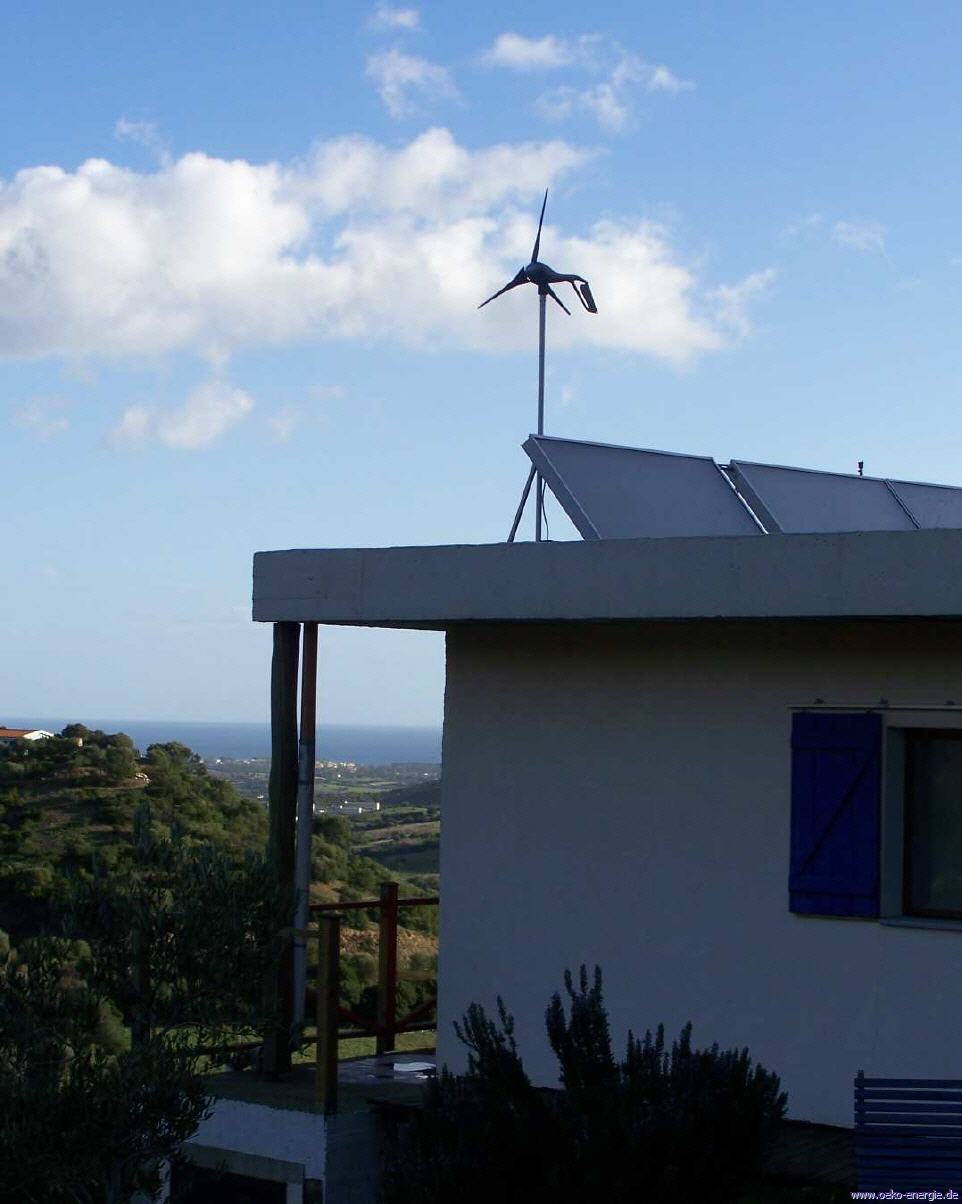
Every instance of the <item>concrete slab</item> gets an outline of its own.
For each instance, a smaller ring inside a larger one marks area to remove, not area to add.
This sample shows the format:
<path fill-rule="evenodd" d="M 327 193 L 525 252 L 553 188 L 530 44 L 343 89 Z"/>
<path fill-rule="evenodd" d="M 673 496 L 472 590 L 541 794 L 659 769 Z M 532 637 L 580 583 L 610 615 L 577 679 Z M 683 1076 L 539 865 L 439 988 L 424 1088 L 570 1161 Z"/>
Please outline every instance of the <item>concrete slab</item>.
<path fill-rule="evenodd" d="M 441 630 L 472 622 L 610 621 L 640 619 L 766 619 L 789 618 L 962 616 L 962 530 L 918 531 L 740 537 L 669 538 L 558 543 L 365 549 L 262 551 L 254 556 L 253 617 L 256 621 L 297 621 Z"/>

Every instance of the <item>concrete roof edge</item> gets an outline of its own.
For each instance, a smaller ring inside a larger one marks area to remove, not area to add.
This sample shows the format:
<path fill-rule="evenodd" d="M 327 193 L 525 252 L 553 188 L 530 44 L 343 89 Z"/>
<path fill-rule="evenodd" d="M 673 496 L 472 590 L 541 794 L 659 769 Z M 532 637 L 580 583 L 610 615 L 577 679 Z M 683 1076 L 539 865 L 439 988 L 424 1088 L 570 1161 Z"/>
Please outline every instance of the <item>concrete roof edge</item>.
<path fill-rule="evenodd" d="M 344 624 L 442 627 L 463 622 L 603 621 L 617 619 L 695 619 L 962 616 L 962 530 L 926 531 L 802 535 L 701 537 L 352 549 L 294 549 L 254 554 L 253 618 L 257 621 L 313 621 Z"/>

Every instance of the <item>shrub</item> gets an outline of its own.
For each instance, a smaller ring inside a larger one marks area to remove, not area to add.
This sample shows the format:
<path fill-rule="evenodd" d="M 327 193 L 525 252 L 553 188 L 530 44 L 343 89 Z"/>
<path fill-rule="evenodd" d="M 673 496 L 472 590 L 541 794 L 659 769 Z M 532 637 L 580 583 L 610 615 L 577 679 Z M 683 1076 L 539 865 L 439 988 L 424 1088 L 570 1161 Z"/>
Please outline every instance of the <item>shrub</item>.
<path fill-rule="evenodd" d="M 445 1070 L 425 1091 L 424 1107 L 402 1131 L 384 1178 L 385 1204 L 448 1204 L 456 1199 L 460 1204 L 547 1204 L 566 1198 L 558 1193 L 559 1121 L 544 1093 L 535 1090 L 526 1075 L 514 1040 L 513 1021 L 498 999 L 500 1025 L 488 1019 L 481 1007 L 472 1004 L 456 1031 L 469 1051 L 469 1073 L 456 1077 Z"/>
<path fill-rule="evenodd" d="M 548 1038 L 559 1064 L 561 1091 L 538 1091 L 528 1080 L 514 1042 L 512 1019 L 498 999 L 499 1023 L 490 1020 L 478 1005 L 472 1005 L 455 1032 L 469 1050 L 467 1074 L 458 1077 L 445 1072 L 427 1091 L 424 1109 L 402 1130 L 384 1181 L 386 1204 L 438 1204 L 456 1198 L 463 1204 L 495 1199 L 510 1204 L 570 1204 L 593 1198 L 612 1204 L 676 1204 L 699 1197 L 722 1201 L 736 1197 L 760 1168 L 787 1101 L 776 1075 L 753 1063 L 746 1049 L 692 1049 L 690 1023 L 667 1049 L 663 1025 L 640 1040 L 629 1034 L 625 1059 L 618 1063 L 613 1054 L 599 968 L 590 982 L 583 966 L 577 989 L 565 974 L 566 1001 L 555 993 L 545 1014 Z"/>

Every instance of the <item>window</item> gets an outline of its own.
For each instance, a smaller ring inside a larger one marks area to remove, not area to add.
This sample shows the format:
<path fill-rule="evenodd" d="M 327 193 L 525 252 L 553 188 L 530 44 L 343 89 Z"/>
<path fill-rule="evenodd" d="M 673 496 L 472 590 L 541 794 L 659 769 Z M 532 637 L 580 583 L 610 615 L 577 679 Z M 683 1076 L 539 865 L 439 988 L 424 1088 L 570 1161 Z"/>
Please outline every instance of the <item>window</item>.
<path fill-rule="evenodd" d="M 931 729 L 904 729 L 904 754 L 902 908 L 905 915 L 962 919 L 962 732 Z"/>
<path fill-rule="evenodd" d="M 792 719 L 790 909 L 797 914 L 855 918 L 962 923 L 962 717 L 958 711 L 833 711 L 797 711 Z"/>

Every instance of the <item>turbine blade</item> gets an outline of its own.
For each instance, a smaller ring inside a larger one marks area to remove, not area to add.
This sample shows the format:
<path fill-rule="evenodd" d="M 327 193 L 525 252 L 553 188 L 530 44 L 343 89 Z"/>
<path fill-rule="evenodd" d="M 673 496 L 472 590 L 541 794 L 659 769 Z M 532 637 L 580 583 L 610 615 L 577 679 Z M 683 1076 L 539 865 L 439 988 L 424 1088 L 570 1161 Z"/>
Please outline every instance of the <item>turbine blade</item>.
<path fill-rule="evenodd" d="M 517 275 L 506 285 L 479 305 L 478 309 L 482 308 L 495 299 L 510 290 L 518 286 L 527 282 L 524 273 L 524 269 L 521 269 Z"/>
<path fill-rule="evenodd" d="M 550 286 L 549 284 L 545 284 L 544 287 L 547 294 L 553 298 L 570 317 L 570 311 L 564 304 Z"/>
<path fill-rule="evenodd" d="M 589 286 L 588 281 L 583 281 L 580 286 L 580 290 L 582 303 L 588 312 L 597 314 L 598 310 Z"/>
<path fill-rule="evenodd" d="M 546 189 L 539 221 L 538 229 L 532 255 L 532 262 L 537 262 L 540 248 L 540 240 L 548 192 Z"/>

